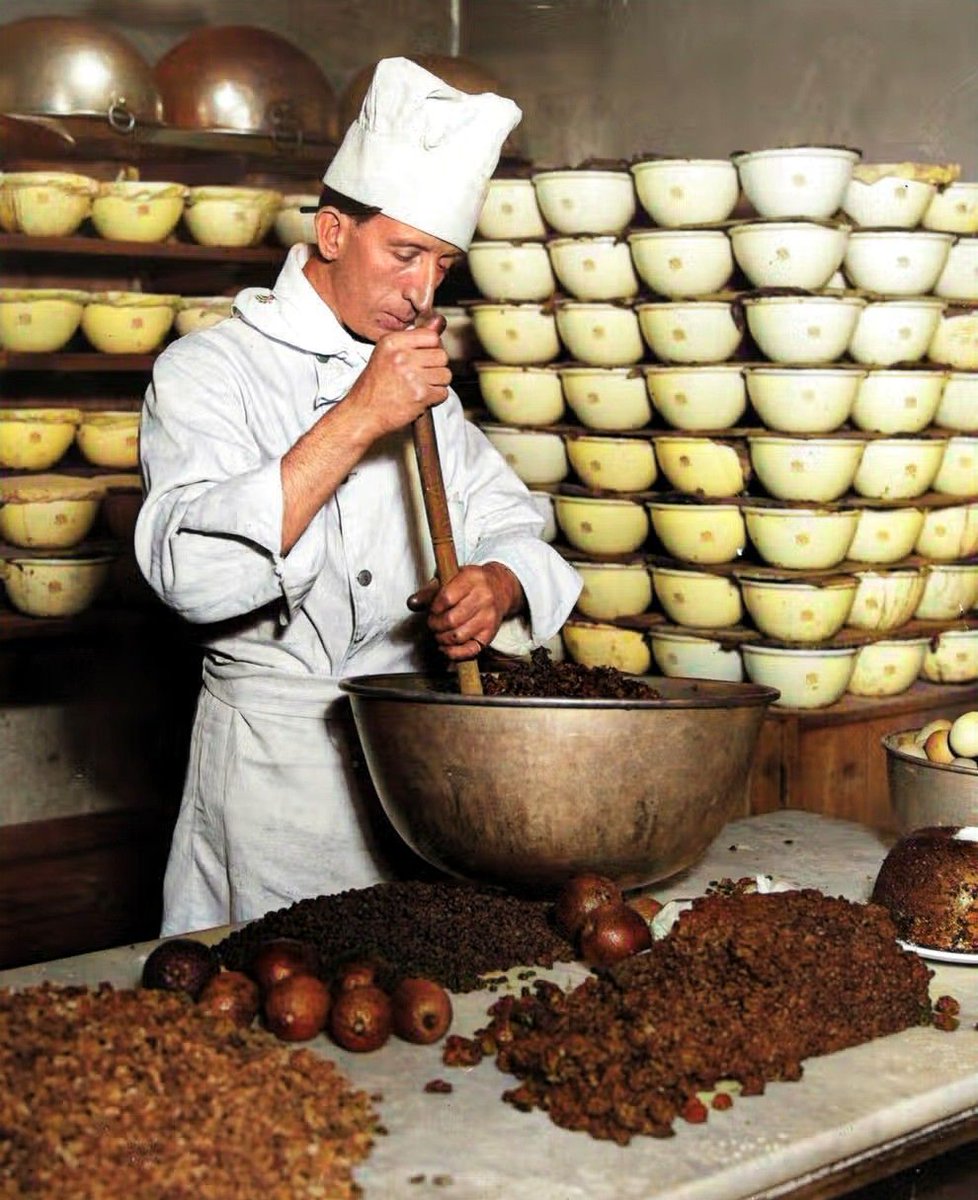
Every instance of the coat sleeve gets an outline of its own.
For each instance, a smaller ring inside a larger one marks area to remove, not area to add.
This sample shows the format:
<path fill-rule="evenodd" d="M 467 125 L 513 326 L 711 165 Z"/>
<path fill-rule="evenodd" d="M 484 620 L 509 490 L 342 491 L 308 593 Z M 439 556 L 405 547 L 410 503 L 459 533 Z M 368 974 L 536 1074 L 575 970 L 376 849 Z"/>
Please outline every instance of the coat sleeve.
<path fill-rule="evenodd" d="M 445 449 L 442 453 L 447 467 L 446 490 L 455 503 L 461 501 L 464 511 L 465 561 L 478 566 L 494 560 L 508 567 L 520 581 L 526 600 L 531 632 L 522 636 L 511 621 L 506 623 L 497 647 L 508 652 L 525 652 L 554 636 L 565 622 L 583 586 L 577 572 L 540 537 L 544 523 L 526 488 L 481 431 L 465 419 L 457 399 L 453 397 L 442 406 Z"/>
<path fill-rule="evenodd" d="M 317 525 L 324 518 L 321 511 L 286 557 L 280 554 L 283 505 L 280 456 L 264 451 L 248 428 L 243 391 L 238 382 L 233 358 L 210 331 L 180 341 L 157 359 L 144 402 L 140 433 L 140 453 L 146 497 L 136 525 L 135 546 L 139 567 L 158 596 L 188 620 L 202 623 L 231 619 L 281 601 L 284 621 L 300 606 L 323 565 L 326 541 Z"/>

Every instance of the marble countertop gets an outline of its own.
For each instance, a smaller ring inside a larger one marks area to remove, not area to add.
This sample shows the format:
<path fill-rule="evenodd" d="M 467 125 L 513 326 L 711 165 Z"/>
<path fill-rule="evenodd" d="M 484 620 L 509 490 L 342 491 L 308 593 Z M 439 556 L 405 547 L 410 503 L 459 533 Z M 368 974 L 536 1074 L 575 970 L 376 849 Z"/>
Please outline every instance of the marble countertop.
<path fill-rule="evenodd" d="M 378 1106 L 387 1131 L 356 1175 L 367 1200 L 421 1200 L 425 1197 L 509 1200 L 742 1200 L 760 1195 L 789 1196 L 840 1168 L 908 1143 L 932 1127 L 937 1138 L 942 1128 L 978 1113 L 978 967 L 933 963 L 932 997 L 950 993 L 961 1002 L 960 1026 L 953 1034 L 920 1027 L 807 1062 L 801 1082 L 770 1084 L 762 1097 L 738 1098 L 730 1110 L 712 1113 L 704 1126 L 677 1122 L 675 1138 L 637 1138 L 626 1148 L 556 1128 L 542 1112 L 521 1113 L 501 1101 L 501 1093 L 515 1082 L 488 1060 L 467 1070 L 442 1066 L 439 1047 L 417 1047 L 393 1040 L 373 1055 L 352 1055 L 321 1038 L 308 1045 L 335 1059 L 358 1087 L 384 1095 Z M 855 900 L 866 900 L 887 845 L 881 836 L 859 824 L 788 810 L 729 823 L 700 864 L 651 892 L 662 900 L 697 895 L 715 878 L 765 874 Z M 151 942 L 0 973 L 0 986 L 25 986 L 39 982 L 136 984 Z M 485 1023 L 487 1006 L 502 993 L 477 992 L 455 997 L 454 1033 L 469 1034 Z M 538 973 L 568 987 L 587 974 L 578 963 Z M 423 1084 L 438 1077 L 453 1083 L 451 1094 L 425 1094 Z M 525 986 L 513 969 L 510 987 Z M 226 929 L 202 935 L 217 941 Z"/>

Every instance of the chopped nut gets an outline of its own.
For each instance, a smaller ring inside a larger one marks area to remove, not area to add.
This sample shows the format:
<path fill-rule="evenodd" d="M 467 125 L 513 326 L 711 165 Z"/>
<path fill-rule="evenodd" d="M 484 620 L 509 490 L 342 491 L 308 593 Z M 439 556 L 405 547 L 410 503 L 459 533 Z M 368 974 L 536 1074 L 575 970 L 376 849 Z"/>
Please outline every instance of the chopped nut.
<path fill-rule="evenodd" d="M 478 1041 L 457 1035 L 449 1035 L 445 1041 L 442 1058 L 444 1064 L 450 1066 L 473 1066 L 482 1061 L 484 1054 L 481 1046 Z"/>
<path fill-rule="evenodd" d="M 78 1200 L 165 1194 L 206 1195 L 207 1200 L 239 1200 L 244 1196 L 326 1194 L 338 1200 L 358 1195 L 351 1168 L 369 1153 L 377 1120 L 365 1093 L 354 1091 L 333 1063 L 305 1049 L 288 1050 L 267 1032 L 240 1029 L 228 1020 L 209 1017 L 184 996 L 159 990 L 115 990 L 105 983 L 93 990 L 44 984 L 17 992 L 0 989 L 0 1121 L 5 1149 L 0 1176 L 14 1189 L 11 1195 L 63 1196 Z M 248 1155 L 225 1155 L 227 1144 L 247 1145 Z"/>
<path fill-rule="evenodd" d="M 732 1103 L 727 1090 L 735 1082 L 743 1096 L 763 1094 L 767 1080 L 798 1080 L 805 1060 L 913 1026 L 957 1020 L 949 1013 L 933 1013 L 928 996 L 929 970 L 919 957 L 900 950 L 891 918 L 879 906 L 856 904 L 808 890 L 764 894 L 757 891 L 755 878 L 715 882 L 715 893 L 696 899 L 668 934 L 644 952 L 566 992 L 545 980 L 490 1007 L 490 1026 L 476 1034 L 483 1045 L 495 1044 L 496 1066 L 520 1080 L 503 1098 L 520 1110 L 542 1109 L 557 1125 L 625 1145 L 636 1135 L 668 1137 L 677 1118 L 698 1123 L 708 1118 L 708 1108 L 696 1094 L 707 1081 L 728 1081 L 711 1101 L 721 1111 Z"/>

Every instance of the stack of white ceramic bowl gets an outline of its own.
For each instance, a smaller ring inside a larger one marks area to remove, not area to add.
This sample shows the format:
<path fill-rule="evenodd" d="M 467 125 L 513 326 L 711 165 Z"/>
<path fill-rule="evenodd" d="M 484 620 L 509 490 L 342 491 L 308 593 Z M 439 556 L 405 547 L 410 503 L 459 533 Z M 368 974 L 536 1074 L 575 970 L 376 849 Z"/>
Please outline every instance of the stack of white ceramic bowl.
<path fill-rule="evenodd" d="M 939 229 L 940 213 L 925 230 L 916 228 L 936 198 L 940 170 L 910 167 L 856 167 L 841 196 L 841 207 L 851 225 L 840 248 L 845 280 L 862 293 L 748 300 L 748 321 L 759 347 L 782 366 L 748 368 L 748 389 L 758 415 L 782 437 L 750 438 L 751 462 L 767 490 L 782 499 L 802 500 L 816 495 L 804 478 L 809 459 L 834 464 L 835 479 L 823 496 L 858 510 L 858 523 L 845 558 L 865 569 L 856 571 L 858 585 L 844 623 L 874 634 L 874 642 L 849 655 L 851 671 L 847 689 L 861 695 L 896 695 L 918 677 L 978 678 L 978 635 L 966 630 L 940 635 L 932 647 L 927 637 L 892 636 L 912 618 L 951 621 L 966 615 L 978 597 L 978 567 L 955 561 L 978 552 L 978 439 L 974 438 L 976 378 L 956 371 L 947 412 L 953 431 L 934 430 L 950 375 L 935 346 L 949 296 L 967 301 L 967 286 L 978 299 L 978 275 L 959 265 L 952 271 L 950 253 L 960 253 L 953 234 Z M 773 583 L 743 582 L 744 598 L 755 624 L 777 637 L 776 626 L 760 607 L 782 597 Z M 744 647 L 744 661 L 753 677 L 771 680 L 775 664 L 785 669 L 791 650 L 760 649 Z M 778 245 L 767 261 L 784 265 L 796 256 L 789 245 Z M 853 434 L 833 432 L 846 420 L 867 438 L 861 451 Z M 803 626 L 795 619 L 780 631 L 780 637 L 799 641 Z M 831 667 L 839 686 L 847 671 L 841 647 Z M 832 588 L 836 611 L 842 606 L 840 589 Z M 854 367 L 836 361 L 846 349 Z M 827 338 L 827 342 L 812 356 L 811 344 Z M 750 274 L 750 264 L 738 253 L 739 264 Z M 754 195 L 756 207 L 773 198 Z M 738 229 L 733 229 L 734 253 L 738 251 Z M 789 153 L 803 163 L 804 150 Z M 915 503 L 931 491 L 929 502 Z"/>
<path fill-rule="evenodd" d="M 978 399 L 978 330 L 973 309 L 978 300 L 978 183 L 957 181 L 957 169 L 935 165 L 905 163 L 858 166 L 843 198 L 843 208 L 854 223 L 844 268 L 850 283 L 888 297 L 868 304 L 850 347 L 850 355 L 870 368 L 857 394 L 851 421 L 871 433 L 903 437 L 907 443 L 931 435 L 945 438 L 945 452 L 930 488 L 949 505 L 926 507 L 912 550 L 922 565 L 925 584 L 913 616 L 926 620 L 952 620 L 973 608 L 975 566 L 967 560 L 978 554 Z M 939 632 L 926 649 L 920 674 L 930 681 L 964 682 L 978 678 L 978 636 L 966 628 Z M 899 516 L 906 526 L 913 521 L 913 498 Z M 891 515 L 878 513 L 874 519 L 880 535 Z M 880 441 L 872 449 L 879 455 L 889 453 Z M 916 353 L 925 338 L 929 342 L 924 356 Z"/>
<path fill-rule="evenodd" d="M 545 488 L 553 488 L 566 477 L 569 469 L 561 436 L 545 429 L 562 418 L 565 408 L 559 378 L 550 364 L 561 352 L 551 302 L 557 286 L 546 249 L 547 230 L 533 181 L 527 174 L 491 178 L 468 257 L 468 268 L 482 299 L 461 307 L 473 343 L 468 354 L 478 375 L 480 395 L 492 423 L 481 422 L 492 442 L 531 490 L 545 518 L 544 536 L 552 541 L 556 536 L 552 497 Z"/>
<path fill-rule="evenodd" d="M 500 340 L 501 363 L 544 362 L 557 351 L 556 338 L 546 336 L 554 323 L 541 313 L 540 302 L 550 299 L 556 287 L 544 243 L 547 232 L 530 177 L 518 175 L 500 175 L 490 180 L 466 263 L 484 306 L 468 300 L 458 305 L 437 307 L 447 321 L 442 340 L 455 371 L 466 370 L 484 354 L 481 338 L 477 336 L 474 309 L 482 307 L 478 320 L 484 338 L 492 345 L 494 336 Z"/>
<path fill-rule="evenodd" d="M 972 607 L 978 571 L 960 560 L 978 552 L 978 422 L 972 375 L 908 362 L 926 358 L 943 298 L 883 300 L 850 293 L 837 273 L 847 254 L 851 229 L 833 217 L 851 184 L 854 152 L 809 150 L 764 153 L 736 161 L 745 190 L 763 219 L 740 222 L 728 233 L 697 222 L 721 222 L 737 201 L 737 171 L 730 163 L 653 159 L 632 166 L 639 199 L 658 227 L 623 234 L 629 183 L 623 171 L 544 173 L 530 185 L 559 184 L 562 190 L 534 193 L 552 226 L 565 208 L 577 222 L 535 248 L 539 290 L 552 279 L 574 299 L 516 303 L 501 323 L 494 361 L 478 364 L 480 389 L 492 418 L 485 431 L 543 503 L 568 478 L 577 483 L 554 498 L 556 526 L 574 552 L 585 584 L 578 612 L 563 630 L 568 652 L 579 661 L 643 673 L 655 664 L 666 674 L 771 680 L 792 707 L 831 704 L 848 689 L 861 694 L 893 694 L 909 687 L 922 668 L 928 678 L 978 678 L 978 632 L 956 631 L 937 664 L 928 639 L 891 636 L 915 615 L 937 621 Z M 755 338 L 771 355 L 767 365 L 730 362 L 741 336 L 729 299 L 711 295 L 731 278 L 732 254 L 756 288 L 805 288 L 806 295 L 749 297 L 747 312 Z M 766 429 L 738 429 L 749 399 Z M 707 194 L 730 206 L 722 213 L 695 207 Z M 666 296 L 633 303 L 641 283 Z M 945 496 L 913 504 L 931 488 Z M 580 426 L 563 425 L 568 407 Z M 759 188 L 754 159 L 765 167 Z M 557 362 L 563 346 L 575 360 Z M 658 361 L 647 363 L 643 340 Z M 602 202 L 613 214 L 601 224 Z M 943 433 L 933 433 L 940 408 Z"/>
<path fill-rule="evenodd" d="M 530 180 L 493 180 L 478 229 L 494 236 L 471 246 L 468 266 L 484 298 L 469 307 L 488 359 L 476 364 L 482 398 L 490 415 L 487 434 L 531 488 L 555 487 L 569 474 L 570 464 L 561 432 L 545 429 L 569 413 L 604 442 L 592 441 L 588 453 L 599 454 L 607 469 L 622 455 L 632 464 L 638 451 L 616 435 L 646 428 L 653 420 L 657 393 L 663 394 L 663 419 L 676 426 L 705 421 L 708 428 L 731 425 L 746 408 L 746 390 L 738 368 L 702 366 L 726 361 L 738 348 L 743 334 L 729 299 L 699 300 L 726 284 L 734 268 L 728 237 L 723 230 L 695 228 L 698 222 L 718 221 L 729 215 L 739 195 L 736 171 L 728 161 L 656 160 L 626 168 L 618 165 L 535 172 Z M 641 230 L 629 228 L 638 208 L 636 190 L 644 208 L 662 227 Z M 655 472 L 653 450 L 646 441 L 641 473 Z M 504 204 L 507 217 L 523 216 L 518 226 L 497 219 Z M 654 299 L 637 300 L 642 287 L 654 289 Z M 656 356 L 664 364 L 661 370 L 645 365 Z M 713 401 L 725 396 L 722 414 Z"/>
<path fill-rule="evenodd" d="M 639 289 L 626 243 L 620 239 L 636 212 L 635 192 L 629 172 L 624 166 L 571 168 L 535 172 L 530 179 L 493 179 L 478 227 L 481 237 L 469 249 L 468 266 L 483 300 L 470 304 L 475 330 L 489 360 L 509 366 L 539 366 L 557 359 L 565 347 L 567 355 L 607 366 L 631 365 L 644 355 L 635 314 L 627 302 Z"/>
<path fill-rule="evenodd" d="M 960 181 L 956 167 L 910 163 L 866 164 L 858 167 L 842 201 L 844 210 L 855 225 L 844 269 L 854 285 L 900 297 L 932 294 L 946 302 L 926 353 L 930 360 L 955 372 L 978 371 L 978 322 L 973 312 L 978 296 L 978 182 Z"/>
<path fill-rule="evenodd" d="M 475 364 L 481 396 L 491 419 L 482 428 L 533 493 L 546 518 L 545 537 L 557 536 L 551 491 L 567 477 L 570 468 L 562 434 L 545 428 L 559 422 L 566 412 L 563 389 L 556 361 L 562 354 L 562 333 L 558 331 L 557 291 L 579 277 L 585 295 L 622 298 L 638 290 L 626 245 L 619 236 L 635 214 L 636 202 L 631 178 L 626 168 L 580 168 L 535 172 L 530 178 L 493 178 L 478 225 L 479 238 L 470 247 L 467 264 L 483 299 L 467 306 L 486 357 Z M 616 347 L 621 319 L 636 322 L 631 311 L 608 304 L 610 320 L 594 335 L 611 359 L 641 358 L 642 350 L 636 323 L 629 347 Z M 568 314 L 572 339 L 583 319 L 580 314 Z M 647 403 L 638 425 L 646 423 Z M 590 293 L 583 281 L 594 280 Z"/>
<path fill-rule="evenodd" d="M 623 233 L 637 211 L 634 187 L 628 169 L 580 168 L 537 172 L 528 180 L 493 180 L 479 224 L 480 240 L 469 248 L 469 269 L 484 299 L 469 306 L 475 328 L 488 358 L 476 364 L 481 396 L 490 417 L 483 430 L 530 489 L 546 517 L 545 535 L 552 540 L 558 535 L 557 519 L 567 523 L 574 498 L 553 495 L 570 473 L 573 448 L 560 421 L 565 415 L 565 370 L 571 382 L 566 390 L 571 405 L 591 406 L 593 374 L 607 382 L 597 400 L 597 429 L 638 429 L 647 425 L 652 413 L 642 374 L 631 367 L 645 355 L 636 316 L 628 302 L 638 293 L 639 283 Z M 609 625 L 581 623 L 583 646 L 574 640 L 573 625 L 565 633 L 565 643 L 580 661 L 607 661 L 636 674 L 649 670 L 651 659 L 641 635 Z M 615 476 L 627 477 L 628 492 L 650 484 L 655 474 L 654 454 L 649 442 L 610 442 L 601 464 Z M 646 609 L 652 597 L 649 576 L 641 564 L 632 582 L 620 571 L 621 582 L 648 592 L 632 598 L 623 608 L 610 599 L 589 608 L 595 615 L 608 618 Z M 614 554 L 636 537 L 602 533 L 602 515 L 614 526 L 614 501 L 604 506 L 592 537 L 582 530 L 585 543 L 600 553 L 607 544 Z M 648 522 L 642 506 L 626 501 L 621 510 L 642 525 L 636 544 L 644 541 Z M 564 348 L 578 362 L 556 363 Z M 558 288 L 570 298 L 557 299 Z"/>
<path fill-rule="evenodd" d="M 641 334 L 656 365 L 645 370 L 646 384 L 654 408 L 667 424 L 681 428 L 695 427 L 705 419 L 713 427 L 734 423 L 743 411 L 732 383 L 737 373 L 724 367 L 738 350 L 743 338 L 743 322 L 733 294 L 725 292 L 736 269 L 726 222 L 738 202 L 739 189 L 736 170 L 729 160 L 650 158 L 635 161 L 631 167 L 639 200 L 654 227 L 634 229 L 627 237 L 636 271 L 651 295 L 635 304 Z M 699 408 L 699 417 L 689 410 Z"/>
<path fill-rule="evenodd" d="M 537 367 L 561 358 L 572 368 L 594 379 L 599 390 L 645 361 L 682 365 L 715 364 L 731 359 L 743 337 L 731 296 L 719 294 L 734 273 L 734 260 L 726 229 L 718 226 L 734 207 L 738 194 L 737 172 L 729 161 L 655 160 L 624 167 L 594 167 L 536 172 L 529 181 L 494 181 L 497 189 L 522 184 L 523 196 L 509 200 L 510 207 L 529 206 L 531 186 L 542 224 L 523 223 L 517 238 L 476 241 L 469 250 L 469 268 L 483 299 L 470 305 L 476 331 L 488 357 L 499 364 Z M 668 223 L 651 228 L 630 227 L 638 207 L 636 191 L 651 218 Z M 500 234 L 506 225 L 489 223 L 489 229 Z M 546 227 L 551 231 L 544 241 L 535 234 Z"/>
<path fill-rule="evenodd" d="M 770 640 L 814 645 L 742 645 L 743 664 L 751 678 L 780 686 L 784 703 L 808 708 L 834 702 L 847 690 L 862 695 L 894 695 L 910 686 L 921 671 L 930 678 L 928 637 L 891 636 L 912 619 L 951 621 L 966 615 L 978 598 L 978 565 L 953 561 L 978 552 L 978 440 L 965 428 L 953 436 L 931 430 L 947 380 L 946 369 L 913 366 L 929 355 L 944 309 L 944 297 L 932 295 L 945 271 L 954 237 L 934 231 L 855 228 L 828 220 L 841 205 L 849 221 L 869 215 L 862 178 L 853 178 L 854 151 L 802 148 L 737 156 L 744 192 L 765 220 L 735 226 L 731 233 L 737 263 L 758 288 L 801 287 L 807 294 L 760 294 L 745 299 L 748 325 L 758 348 L 777 365 L 745 368 L 752 406 L 771 431 L 747 438 L 754 479 L 778 504 L 745 504 L 741 509 L 749 542 L 766 565 L 793 571 L 831 571 L 844 563 L 855 578 L 752 577 L 740 571 L 743 602 L 755 625 Z M 873 636 L 864 647 L 828 643 L 846 624 Z M 965 639 L 978 646 L 978 633 L 956 633 L 956 653 Z M 860 294 L 824 287 L 848 281 Z M 956 386 L 968 393 L 975 381 L 962 376 Z M 879 211 L 879 221 L 893 223 L 897 214 Z M 928 492 L 938 493 L 922 505 L 913 504 Z M 832 277 L 842 265 L 846 278 Z"/>

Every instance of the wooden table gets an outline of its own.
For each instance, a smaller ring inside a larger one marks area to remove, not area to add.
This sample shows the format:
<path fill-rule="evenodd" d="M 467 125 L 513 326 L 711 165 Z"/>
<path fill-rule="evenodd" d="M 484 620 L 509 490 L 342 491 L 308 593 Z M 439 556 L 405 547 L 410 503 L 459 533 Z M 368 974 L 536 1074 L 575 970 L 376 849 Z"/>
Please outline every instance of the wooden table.
<path fill-rule="evenodd" d="M 374 1055 L 353 1056 L 320 1039 L 310 1045 L 336 1059 L 357 1085 L 382 1094 L 381 1117 L 389 1131 L 357 1173 L 367 1200 L 461 1197 L 477 1200 L 724 1200 L 827 1200 L 978 1137 L 978 968 L 935 964 L 932 995 L 953 994 L 961 1001 L 961 1025 L 954 1034 L 921 1027 L 808 1062 L 801 1083 L 770 1084 L 764 1096 L 738 1099 L 729 1112 L 712 1113 L 706 1126 L 678 1124 L 674 1139 L 638 1138 L 627 1149 L 556 1128 L 543 1113 L 518 1113 L 499 1098 L 512 1081 L 488 1061 L 466 1071 L 443 1068 L 437 1049 L 392 1042 Z M 729 823 L 701 863 L 654 893 L 663 899 L 695 895 L 713 879 L 763 873 L 859 900 L 867 895 L 886 848 L 884 837 L 856 824 L 791 810 Z M 0 985 L 23 986 L 45 979 L 93 983 L 106 978 L 121 986 L 135 983 L 151 943 L 0 973 Z M 455 1032 L 469 1033 L 485 1022 L 490 993 L 478 992 L 456 997 Z M 567 964 L 545 974 L 567 987 L 585 975 L 580 964 Z M 455 1087 L 451 1095 L 424 1095 L 423 1084 L 434 1077 L 448 1077 Z M 227 931 L 218 929 L 202 936 L 214 941 Z M 433 1183 L 435 1176 L 451 1177 L 451 1185 Z M 523 986 L 512 971 L 512 987 Z"/>

